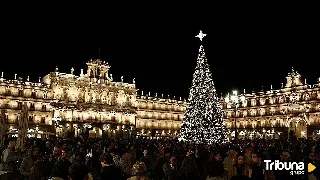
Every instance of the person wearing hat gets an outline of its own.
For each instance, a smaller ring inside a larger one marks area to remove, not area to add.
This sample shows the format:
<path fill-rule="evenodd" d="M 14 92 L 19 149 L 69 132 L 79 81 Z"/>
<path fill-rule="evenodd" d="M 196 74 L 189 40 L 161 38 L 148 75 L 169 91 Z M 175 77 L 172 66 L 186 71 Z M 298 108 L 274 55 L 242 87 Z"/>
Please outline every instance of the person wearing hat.
<path fill-rule="evenodd" d="M 17 179 L 19 176 L 17 172 L 19 156 L 18 155 L 15 151 L 16 142 L 16 138 L 11 138 L 10 140 L 9 138 L 9 143 L 7 149 L 6 149 L 2 152 L 1 157 L 0 171 L 7 171 L 9 172 L 4 175 L 3 179 Z"/>

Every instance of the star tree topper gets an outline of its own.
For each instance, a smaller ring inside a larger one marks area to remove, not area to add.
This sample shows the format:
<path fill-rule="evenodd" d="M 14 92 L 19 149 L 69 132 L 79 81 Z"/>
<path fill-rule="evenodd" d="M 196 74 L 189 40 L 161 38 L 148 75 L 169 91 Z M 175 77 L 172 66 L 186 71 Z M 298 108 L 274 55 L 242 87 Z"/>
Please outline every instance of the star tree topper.
<path fill-rule="evenodd" d="M 194 37 L 198 37 L 200 40 L 201 42 L 202 40 L 207 34 L 203 34 L 201 30 L 200 29 L 200 33 L 196 36 Z"/>

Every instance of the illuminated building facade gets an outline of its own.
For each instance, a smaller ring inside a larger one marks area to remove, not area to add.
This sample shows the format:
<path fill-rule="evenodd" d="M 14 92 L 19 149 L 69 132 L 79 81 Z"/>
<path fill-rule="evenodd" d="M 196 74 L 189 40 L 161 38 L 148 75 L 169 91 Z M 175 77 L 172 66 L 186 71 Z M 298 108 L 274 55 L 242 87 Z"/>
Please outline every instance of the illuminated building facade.
<path fill-rule="evenodd" d="M 170 97 L 164 98 L 163 95 L 159 98 L 157 94 L 153 97 L 149 94 L 144 96 L 142 91 L 142 95 L 138 97 L 137 106 L 137 128 L 138 134 L 143 136 L 164 137 L 172 137 L 176 136 L 179 131 L 183 117 L 185 108 L 185 101 L 180 100 L 170 99 Z"/>
<path fill-rule="evenodd" d="M 244 93 L 239 96 L 240 101 L 238 109 L 233 108 L 231 99 L 229 97 L 223 98 L 221 103 L 224 110 L 224 116 L 227 127 L 229 128 L 232 136 L 235 136 L 235 130 L 237 130 L 239 138 L 279 138 L 279 136 L 288 137 L 290 133 L 295 134 L 298 138 L 302 137 L 319 136 L 320 124 L 320 78 L 318 79 L 318 83 L 313 85 L 308 85 L 305 79 L 304 84 L 301 80 L 301 75 L 292 69 L 292 72 L 286 77 L 287 81 L 285 86 L 282 85 L 281 89 L 277 90 L 273 90 L 272 88 L 268 91 L 253 92 L 249 94 Z M 237 128 L 234 127 L 236 123 Z"/>
<path fill-rule="evenodd" d="M 132 83 L 125 83 L 122 76 L 120 82 L 114 82 L 112 76 L 109 72 L 110 66 L 100 60 L 90 60 L 87 64 L 87 70 L 85 74 L 82 69 L 79 76 L 75 75 L 72 67 L 70 74 L 60 73 L 58 68 L 36 82 L 30 82 L 29 77 L 25 80 L 15 75 L 13 80 L 5 79 L 3 71 L 0 78 L 0 136 L 7 134 L 16 135 L 22 120 L 27 122 L 29 136 L 40 137 L 44 135 L 73 136 L 79 136 L 86 135 L 90 137 L 116 136 L 127 137 L 143 136 L 150 137 L 173 137 L 179 132 L 185 109 L 185 100 L 155 95 L 145 94 L 138 95 L 134 78 Z M 291 132 L 301 137 L 320 135 L 320 77 L 317 84 L 311 85 L 301 81 L 300 73 L 293 71 L 288 74 L 285 86 L 278 90 L 273 90 L 272 85 L 269 91 L 253 92 L 249 94 L 244 93 L 238 96 L 241 102 L 235 113 L 231 100 L 227 97 L 221 99 L 226 124 L 233 137 L 237 128 L 239 138 L 245 137 L 250 138 L 277 138 L 281 135 L 287 137 Z"/>
<path fill-rule="evenodd" d="M 26 81 L 16 75 L 14 80 L 8 80 L 4 78 L 4 73 L 2 72 L 0 80 L 0 106 L 1 110 L 0 119 L 0 127 L 3 127 L 1 132 L 12 134 L 17 134 L 19 123 L 24 120 L 27 121 L 29 136 L 40 136 L 54 134 L 61 136 L 76 136 L 87 135 L 91 137 L 115 136 L 130 137 L 138 135 L 153 136 L 157 135 L 162 136 L 167 136 L 174 135 L 179 130 L 181 121 L 183 117 L 184 101 L 178 101 L 167 98 L 160 98 L 148 96 L 137 96 L 137 91 L 134 78 L 132 83 L 124 83 L 121 76 L 121 82 L 113 82 L 112 74 L 108 74 L 110 67 L 108 64 L 99 60 L 90 60 L 87 64 L 87 71 L 85 74 L 82 68 L 79 76 L 74 74 L 73 67 L 70 74 L 61 73 L 58 68 L 44 77 L 39 79 L 37 83 L 30 82 L 28 77 Z"/>

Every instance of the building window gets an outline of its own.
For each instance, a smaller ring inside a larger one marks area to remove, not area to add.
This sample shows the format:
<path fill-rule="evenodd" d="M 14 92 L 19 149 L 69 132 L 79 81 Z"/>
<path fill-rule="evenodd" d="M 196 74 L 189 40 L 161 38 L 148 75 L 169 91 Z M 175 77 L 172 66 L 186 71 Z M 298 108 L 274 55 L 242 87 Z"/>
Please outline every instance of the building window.
<path fill-rule="evenodd" d="M 269 98 L 266 98 L 265 103 L 265 105 L 269 105 Z"/>
<path fill-rule="evenodd" d="M 47 99 L 47 93 L 44 93 L 43 95 L 43 99 Z"/>
<path fill-rule="evenodd" d="M 41 124 L 45 124 L 45 117 L 41 117 Z"/>
<path fill-rule="evenodd" d="M 46 105 L 42 105 L 42 111 L 46 111 Z"/>
<path fill-rule="evenodd" d="M 249 98 L 247 102 L 247 107 L 250 107 L 251 105 L 251 100 Z"/>
<path fill-rule="evenodd" d="M 18 102 L 18 107 L 16 108 L 21 109 L 22 109 L 22 102 Z"/>
<path fill-rule="evenodd" d="M 35 106 L 34 103 L 31 103 L 30 106 L 30 110 L 33 111 L 35 110 Z"/>
<path fill-rule="evenodd" d="M 21 89 L 19 89 L 18 96 L 22 97 L 23 95 L 23 90 Z"/>
<path fill-rule="evenodd" d="M 33 118 L 33 116 L 29 116 L 28 121 L 29 119 L 29 123 L 33 123 L 34 116 Z"/>
<path fill-rule="evenodd" d="M 251 106 L 256 106 L 256 100 L 255 99 L 251 99 Z"/>
<path fill-rule="evenodd" d="M 6 96 L 10 96 L 11 94 L 11 90 L 9 89 L 7 89 L 5 94 Z"/>
<path fill-rule="evenodd" d="M 256 106 L 260 106 L 260 99 L 257 99 L 256 102 Z"/>
<path fill-rule="evenodd" d="M 31 96 L 31 98 L 36 98 L 36 92 L 34 91 L 32 91 Z"/>

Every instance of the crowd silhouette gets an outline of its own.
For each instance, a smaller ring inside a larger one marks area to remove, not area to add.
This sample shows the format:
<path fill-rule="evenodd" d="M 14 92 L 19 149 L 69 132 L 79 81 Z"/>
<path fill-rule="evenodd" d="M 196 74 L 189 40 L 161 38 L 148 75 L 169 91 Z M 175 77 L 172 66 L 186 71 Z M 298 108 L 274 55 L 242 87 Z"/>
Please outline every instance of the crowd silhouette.
<path fill-rule="evenodd" d="M 133 180 L 211 180 L 234 179 L 280 180 L 303 179 L 320 179 L 320 168 L 315 169 L 314 171 L 309 173 L 306 170 L 303 175 L 296 175 L 289 171 L 266 170 L 264 160 L 272 160 L 311 163 L 317 167 L 320 167 L 320 140 L 316 139 L 299 139 L 295 138 L 285 139 L 272 139 L 268 140 L 262 139 L 252 140 L 246 139 L 238 140 L 234 140 L 228 143 L 211 145 L 201 144 L 197 145 L 179 141 L 175 139 L 142 139 L 144 138 L 129 139 L 61 138 L 39 139 L 28 139 L 26 146 L 29 151 L 19 152 L 15 150 L 16 139 L 11 138 L 7 140 L 7 146 L 2 150 L 0 170 L 5 173 L 0 178 L 14 180 L 18 179 L 39 180 L 57 179 L 72 180 L 87 180 L 91 179 L 104 180 L 124 180 L 128 179 Z"/>

